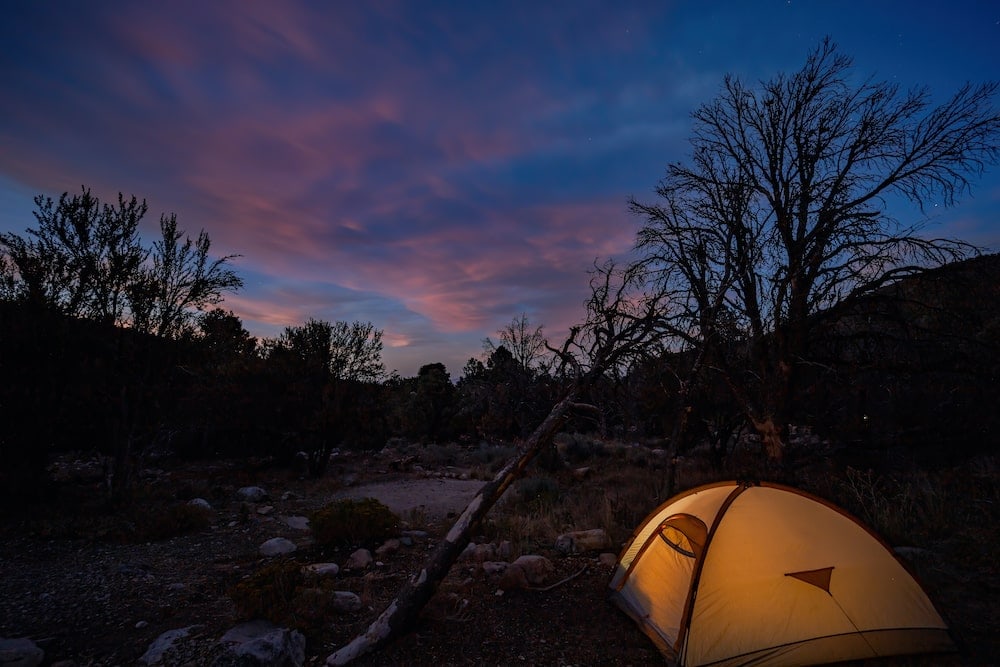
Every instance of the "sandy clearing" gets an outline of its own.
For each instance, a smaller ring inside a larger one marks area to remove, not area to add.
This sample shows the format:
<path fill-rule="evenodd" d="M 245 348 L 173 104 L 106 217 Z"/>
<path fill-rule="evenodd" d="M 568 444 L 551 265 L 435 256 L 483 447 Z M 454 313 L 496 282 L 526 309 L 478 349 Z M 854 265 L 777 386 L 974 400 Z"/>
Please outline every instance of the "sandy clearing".
<path fill-rule="evenodd" d="M 428 478 L 369 484 L 350 488 L 337 493 L 335 499 L 347 498 L 356 499 L 370 497 L 375 498 L 401 516 L 419 508 L 430 518 L 445 518 L 451 513 L 461 513 L 470 501 L 486 482 L 475 480 L 461 480 L 442 478 Z"/>

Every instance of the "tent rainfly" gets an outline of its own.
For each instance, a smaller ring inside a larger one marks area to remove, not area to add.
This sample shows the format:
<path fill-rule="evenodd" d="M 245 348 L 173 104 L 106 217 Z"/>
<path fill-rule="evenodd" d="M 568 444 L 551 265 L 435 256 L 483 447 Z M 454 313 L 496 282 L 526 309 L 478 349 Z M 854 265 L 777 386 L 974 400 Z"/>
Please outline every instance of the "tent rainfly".
<path fill-rule="evenodd" d="M 612 599 L 631 616 L 671 662 L 684 666 L 761 665 L 809 665 L 895 655 L 955 651 L 947 626 L 922 588 L 886 544 L 859 521 L 824 500 L 792 488 L 768 483 L 751 484 L 727 482 L 698 487 L 668 500 L 645 519 L 623 551 L 611 581 Z"/>

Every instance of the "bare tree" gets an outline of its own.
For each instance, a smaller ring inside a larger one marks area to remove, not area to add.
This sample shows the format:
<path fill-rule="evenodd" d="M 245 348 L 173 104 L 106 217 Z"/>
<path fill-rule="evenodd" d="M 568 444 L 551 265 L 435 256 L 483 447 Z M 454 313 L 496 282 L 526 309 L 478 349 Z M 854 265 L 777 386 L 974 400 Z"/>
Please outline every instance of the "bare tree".
<path fill-rule="evenodd" d="M 214 259 L 209 258 L 211 240 L 204 230 L 199 232 L 197 239 L 186 237 L 184 231 L 178 228 L 175 214 L 160 216 L 160 239 L 154 242 L 151 254 L 152 265 L 144 267 L 128 287 L 134 328 L 168 338 L 176 337 L 191 326 L 196 312 L 221 302 L 223 292 L 237 291 L 243 284 L 242 280 L 227 265 L 239 255 L 229 255 Z"/>
<path fill-rule="evenodd" d="M 208 255 L 211 243 L 208 234 L 202 230 L 194 241 L 177 228 L 176 215 L 160 217 L 161 238 L 147 249 L 139 237 L 139 226 L 148 209 L 146 202 L 118 195 L 117 205 L 103 204 L 85 187 L 79 195 L 62 194 L 57 202 L 41 195 L 35 197 L 37 227 L 24 234 L 0 233 L 0 277 L 10 298 L 50 308 L 67 315 L 80 317 L 174 338 L 191 323 L 195 311 L 220 302 L 224 293 L 241 288 L 242 280 L 227 266 L 236 254 L 212 260 Z"/>
<path fill-rule="evenodd" d="M 499 345 L 488 337 L 483 342 L 484 351 L 488 357 L 500 347 L 506 348 L 511 354 L 514 360 L 525 370 L 535 370 L 540 366 L 544 366 L 545 342 L 544 325 L 533 326 L 526 313 L 522 313 L 512 319 L 510 323 L 497 330 Z"/>
<path fill-rule="evenodd" d="M 127 200 L 119 193 L 117 206 L 101 203 L 86 187 L 80 194 L 72 196 L 65 192 L 57 202 L 41 195 L 35 197 L 37 229 L 28 229 L 26 237 L 11 233 L 0 234 L 0 249 L 7 254 L 10 267 L 16 275 L 13 291 L 17 299 L 51 308 L 68 315 L 84 317 L 118 325 L 124 324 L 128 317 L 127 290 L 150 253 L 139 240 L 138 225 L 148 209 L 145 201 L 139 202 L 134 196 Z"/>
<path fill-rule="evenodd" d="M 998 84 L 965 85 L 948 101 L 933 108 L 927 90 L 901 91 L 896 85 L 868 80 L 852 84 L 852 62 L 827 39 L 807 57 L 804 67 L 790 76 L 780 75 L 754 88 L 727 76 L 720 96 L 695 111 L 691 162 L 671 164 L 657 190 L 658 204 L 631 203 L 632 210 L 646 219 L 636 242 L 673 309 L 672 330 L 702 350 L 706 361 L 721 371 L 773 460 L 782 458 L 799 365 L 807 361 L 806 343 L 814 313 L 932 266 L 965 257 L 975 250 L 963 242 L 923 237 L 926 220 L 907 224 L 891 216 L 888 199 L 909 200 L 922 210 L 929 203 L 950 205 L 971 187 L 969 178 L 997 161 L 1000 151 L 1000 115 L 994 107 Z"/>

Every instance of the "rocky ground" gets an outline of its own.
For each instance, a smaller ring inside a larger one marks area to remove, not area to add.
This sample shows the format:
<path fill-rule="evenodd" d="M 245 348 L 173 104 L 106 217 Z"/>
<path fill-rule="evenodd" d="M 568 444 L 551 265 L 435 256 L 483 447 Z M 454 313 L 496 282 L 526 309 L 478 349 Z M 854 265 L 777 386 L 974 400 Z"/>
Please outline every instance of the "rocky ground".
<path fill-rule="evenodd" d="M 386 461 L 368 460 L 335 470 L 326 481 L 308 481 L 284 470 L 235 468 L 221 465 L 186 467 L 153 473 L 160 482 L 182 490 L 177 497 L 208 496 L 213 508 L 208 528 L 163 540 L 135 543 L 119 540 L 99 522 L 86 526 L 92 533 L 67 524 L 75 512 L 68 505 L 62 521 L 50 514 L 4 523 L 0 551 L 0 637 L 28 637 L 45 652 L 45 665 L 135 665 L 160 635 L 186 627 L 189 637 L 162 657 L 160 665 L 224 664 L 218 639 L 240 621 L 229 593 L 244 578 L 272 561 L 259 552 L 262 542 L 282 536 L 298 547 L 289 557 L 302 564 L 331 561 L 343 567 L 352 549 L 321 552 L 295 519 L 338 496 L 379 496 L 418 532 L 395 552 L 365 571 L 340 571 L 338 588 L 358 595 L 363 609 L 342 615 L 326 632 L 309 637 L 305 647 L 305 665 L 323 664 L 325 657 L 365 629 L 425 558 L 482 482 L 450 478 L 460 472 L 393 471 Z M 545 554 L 555 566 L 550 582 L 576 576 L 551 590 L 512 590 L 499 595 L 497 583 L 473 563 L 457 563 L 413 631 L 377 654 L 360 659 L 357 664 L 378 665 L 638 665 L 662 663 L 660 655 L 627 617 L 605 600 L 612 567 L 595 553 L 562 556 L 549 549 Z M 889 664 L 992 664 L 997 641 L 987 639 L 996 633 L 996 570 L 987 581 L 975 581 L 977 573 L 961 573 L 936 561 L 924 564 L 946 609 L 975 643 L 965 655 Z M 257 503 L 238 500 L 236 491 L 249 483 L 263 487 L 270 497 Z M 93 478 L 78 476 L 74 492 L 92 492 Z M 74 503 L 72 492 L 64 492 L 64 502 Z"/>

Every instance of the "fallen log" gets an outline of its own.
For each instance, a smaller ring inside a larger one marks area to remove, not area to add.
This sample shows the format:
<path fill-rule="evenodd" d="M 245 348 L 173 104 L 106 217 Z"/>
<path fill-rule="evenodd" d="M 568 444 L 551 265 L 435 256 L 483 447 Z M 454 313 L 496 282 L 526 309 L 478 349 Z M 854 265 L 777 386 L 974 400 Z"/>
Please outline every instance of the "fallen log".
<path fill-rule="evenodd" d="M 436 591 L 438 586 L 479 528 L 483 519 L 499 498 L 524 472 L 528 465 L 542 449 L 550 443 L 574 406 L 574 391 L 553 407 L 546 419 L 538 426 L 527 440 L 521 453 L 508 461 L 492 480 L 483 486 L 456 521 L 443 541 L 439 543 L 419 572 L 412 575 L 394 599 L 366 631 L 327 657 L 326 664 L 330 666 L 344 665 L 404 634 L 413 626 L 423 608 Z"/>

